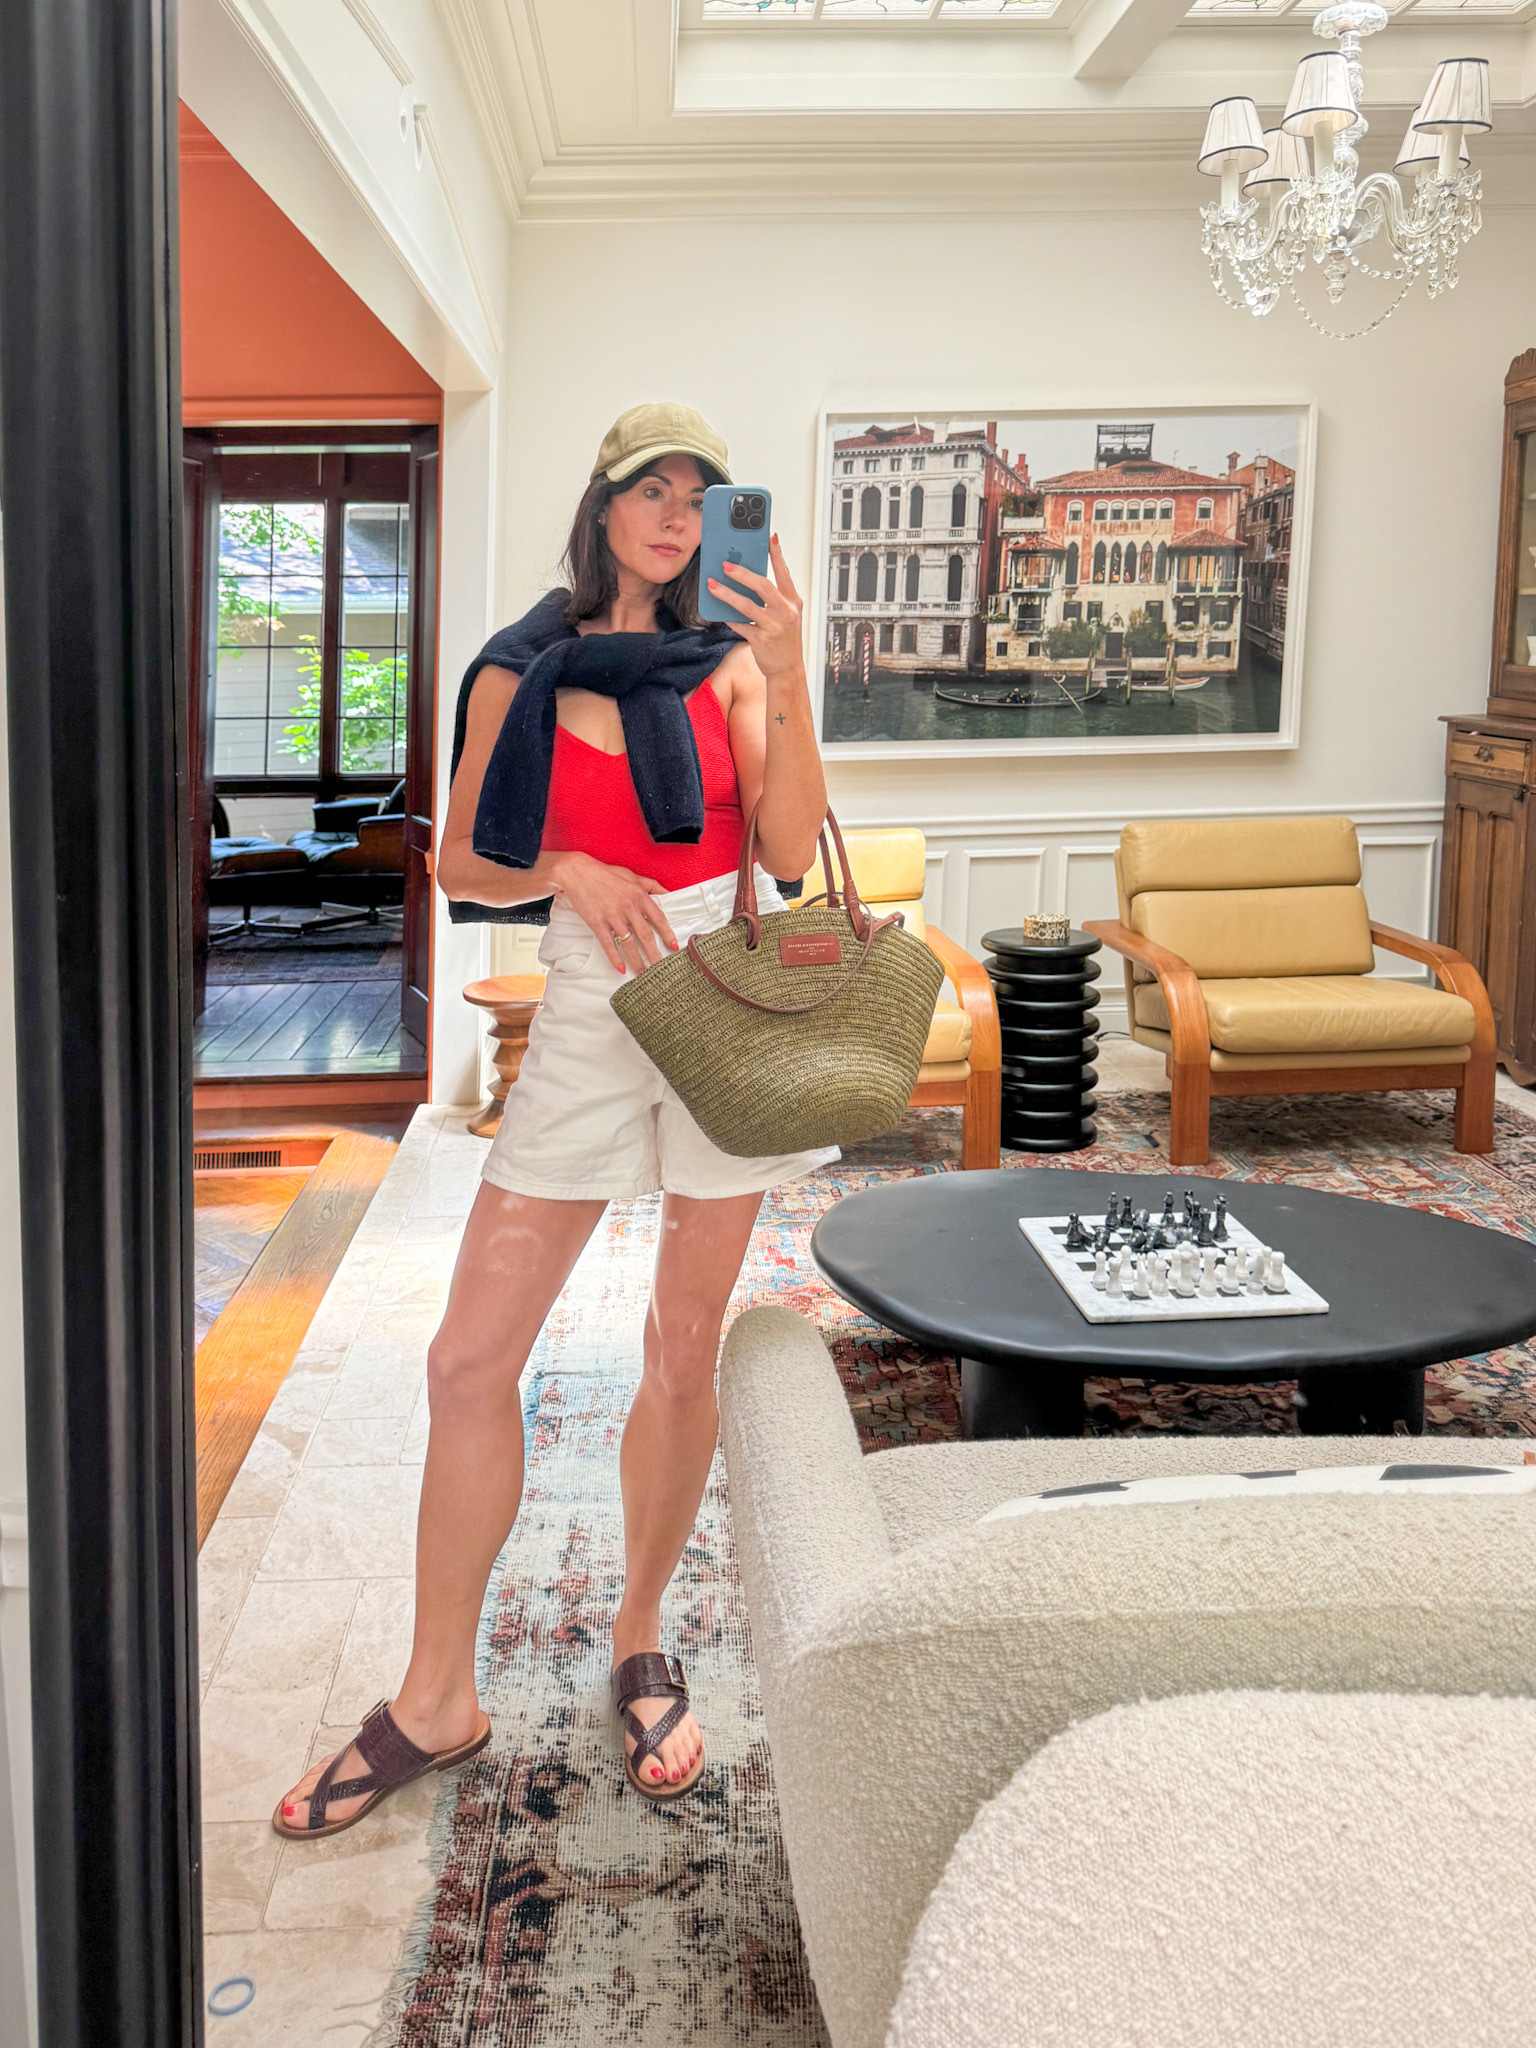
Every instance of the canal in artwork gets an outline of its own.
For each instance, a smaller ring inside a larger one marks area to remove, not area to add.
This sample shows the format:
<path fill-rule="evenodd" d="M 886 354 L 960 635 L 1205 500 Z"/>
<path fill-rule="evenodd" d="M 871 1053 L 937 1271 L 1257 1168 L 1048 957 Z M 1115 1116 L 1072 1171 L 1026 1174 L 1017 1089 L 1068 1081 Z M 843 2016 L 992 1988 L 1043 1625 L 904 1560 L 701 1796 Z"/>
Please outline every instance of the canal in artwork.
<path fill-rule="evenodd" d="M 1210 677 L 1200 688 L 1180 690 L 1175 700 L 1163 689 L 1132 691 L 1128 703 L 1117 688 L 1109 699 L 1074 709 L 1063 693 L 1059 709 L 1045 705 L 997 709 L 967 705 L 935 697 L 934 687 L 1000 696 L 1016 679 L 976 675 L 893 674 L 872 666 L 867 690 L 855 675 L 825 685 L 822 738 L 829 743 L 861 741 L 1091 740 L 1149 736 L 1265 733 L 1279 730 L 1281 669 L 1245 646 L 1235 675 Z M 1084 692 L 1082 675 L 1067 675 L 1065 688 L 1080 700 Z"/>

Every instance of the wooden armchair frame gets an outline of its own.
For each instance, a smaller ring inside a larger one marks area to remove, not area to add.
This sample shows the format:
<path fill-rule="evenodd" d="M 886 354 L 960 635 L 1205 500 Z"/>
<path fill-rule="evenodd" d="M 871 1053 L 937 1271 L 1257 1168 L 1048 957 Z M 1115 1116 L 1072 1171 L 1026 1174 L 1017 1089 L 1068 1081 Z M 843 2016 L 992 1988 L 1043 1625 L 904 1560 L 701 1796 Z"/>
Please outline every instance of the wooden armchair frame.
<path fill-rule="evenodd" d="M 1370 931 L 1375 945 L 1432 967 L 1442 988 L 1464 997 L 1474 1009 L 1474 1032 L 1469 1060 L 1458 1068 L 1440 1064 L 1212 1070 L 1208 1018 L 1198 976 L 1185 959 L 1114 920 L 1090 920 L 1083 926 L 1127 959 L 1153 971 L 1168 1009 L 1171 1046 L 1166 1063 L 1171 1089 L 1170 1165 L 1194 1166 L 1209 1160 L 1209 1106 L 1212 1097 L 1455 1088 L 1454 1147 L 1465 1154 L 1492 1151 L 1496 1064 L 1494 1020 L 1484 983 L 1470 961 L 1450 948 L 1371 920 Z"/>
<path fill-rule="evenodd" d="M 962 1169 L 997 1168 L 1000 1164 L 1000 1095 L 1001 1039 L 995 993 L 984 967 L 943 932 L 930 924 L 925 931 L 925 941 L 941 962 L 972 1025 L 972 1041 L 968 1057 L 969 1073 L 965 1079 L 918 1080 L 911 1097 L 911 1106 L 962 1106 Z"/>

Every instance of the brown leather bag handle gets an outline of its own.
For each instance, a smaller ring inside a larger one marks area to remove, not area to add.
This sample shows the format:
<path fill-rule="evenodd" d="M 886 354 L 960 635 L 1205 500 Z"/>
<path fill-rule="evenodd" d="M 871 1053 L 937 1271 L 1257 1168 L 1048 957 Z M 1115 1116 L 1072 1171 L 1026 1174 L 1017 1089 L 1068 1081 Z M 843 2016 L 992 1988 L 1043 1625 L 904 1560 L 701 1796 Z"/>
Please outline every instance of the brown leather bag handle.
<path fill-rule="evenodd" d="M 847 851 L 835 817 L 829 806 L 818 840 L 828 906 L 848 910 L 856 936 L 862 939 L 871 920 L 868 910 L 858 895 Z M 752 879 L 760 802 L 749 813 L 738 870 L 733 916 L 746 924 L 748 951 L 755 951 L 760 941 L 760 921 Z M 842 891 L 835 886 L 827 840 L 829 826 L 835 844 L 842 875 Z"/>
<path fill-rule="evenodd" d="M 863 942 L 859 956 L 832 987 L 808 1002 L 799 1004 L 774 1004 L 751 997 L 731 986 L 712 969 L 699 950 L 697 937 L 690 937 L 685 948 L 694 964 L 709 983 L 737 1003 L 764 1013 L 776 1015 L 802 1015 L 818 1009 L 840 994 L 853 980 L 866 964 L 876 937 L 887 927 L 904 923 L 903 913 L 895 912 L 876 921 L 860 903 L 864 923 Z"/>

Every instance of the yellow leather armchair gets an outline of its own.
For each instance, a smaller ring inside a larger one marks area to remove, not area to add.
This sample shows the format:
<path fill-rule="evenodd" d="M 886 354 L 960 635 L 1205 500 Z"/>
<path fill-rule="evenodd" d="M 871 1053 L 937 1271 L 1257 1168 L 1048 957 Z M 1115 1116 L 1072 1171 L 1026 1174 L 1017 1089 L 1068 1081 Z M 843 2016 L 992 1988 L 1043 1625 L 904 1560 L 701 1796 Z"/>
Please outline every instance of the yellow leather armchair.
<path fill-rule="evenodd" d="M 1000 1089 L 1001 1041 L 994 990 L 984 968 L 944 933 L 925 921 L 922 900 L 925 878 L 926 838 L 917 828 L 899 827 L 846 831 L 844 835 L 856 887 L 862 899 L 882 915 L 901 910 L 906 930 L 923 939 L 942 963 L 959 1001 L 940 995 L 911 1100 L 912 1107 L 949 1105 L 962 1106 L 962 1168 L 996 1168 L 1000 1162 Z M 803 902 L 823 893 L 824 884 L 819 863 L 804 879 Z"/>
<path fill-rule="evenodd" d="M 1361 888 L 1356 830 L 1347 818 L 1137 822 L 1125 826 L 1115 859 L 1121 917 L 1085 925 L 1125 958 L 1126 998 L 1132 1039 L 1165 1053 L 1171 1086 L 1170 1164 L 1195 1166 L 1209 1159 L 1209 1104 L 1212 1096 L 1455 1088 L 1455 1148 L 1470 1153 L 1492 1150 L 1495 1065 L 1494 1025 L 1487 993 L 1474 967 L 1459 953 L 1371 920 Z M 1431 966 L 1439 987 L 1372 978 L 1376 946 Z"/>

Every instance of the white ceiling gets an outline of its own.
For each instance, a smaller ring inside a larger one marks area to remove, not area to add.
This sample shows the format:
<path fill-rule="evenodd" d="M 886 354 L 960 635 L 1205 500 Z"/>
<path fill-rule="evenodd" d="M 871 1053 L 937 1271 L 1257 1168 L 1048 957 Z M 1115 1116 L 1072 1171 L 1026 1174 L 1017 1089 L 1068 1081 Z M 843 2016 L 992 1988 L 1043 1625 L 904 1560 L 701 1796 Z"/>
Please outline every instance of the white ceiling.
<path fill-rule="evenodd" d="M 1269 120 L 1283 107 L 1297 59 L 1315 46 L 1311 0 L 1035 0 L 1000 10 L 997 0 L 885 0 L 886 14 L 858 13 L 878 0 L 799 0 L 795 14 L 780 0 L 531 0 L 435 0 L 518 217 L 564 220 L 722 213 L 749 206 L 754 217 L 836 212 L 998 213 L 1104 205 L 1197 205 L 1209 192 L 1192 167 L 1208 103 L 1230 93 L 1249 93 Z M 1441 57 L 1479 55 L 1490 59 L 1497 131 L 1476 153 L 1485 166 L 1532 153 L 1536 127 L 1536 0 L 1397 0 L 1397 18 L 1365 47 L 1367 162 L 1393 159 L 1409 114 Z M 1152 167 L 1127 190 L 1126 163 Z"/>

